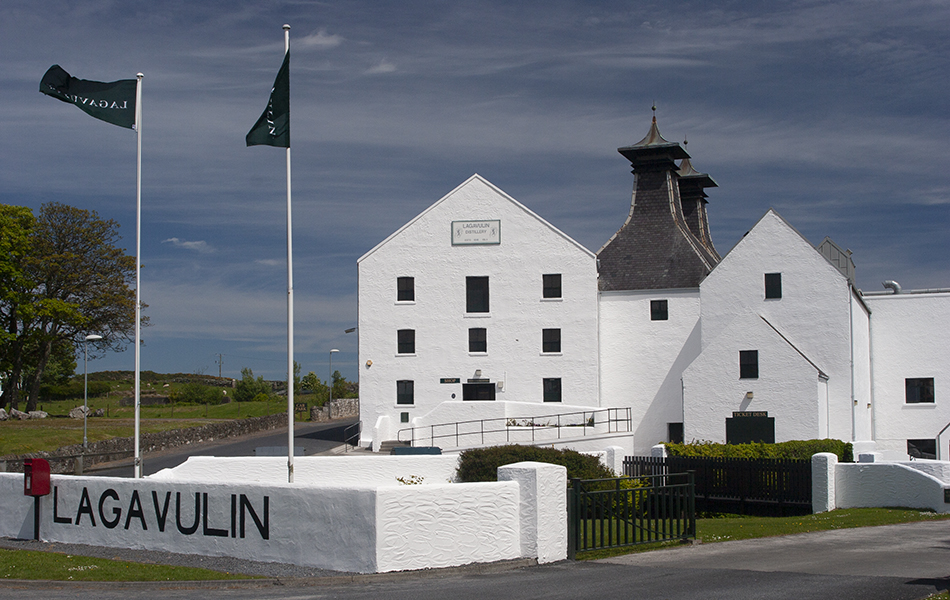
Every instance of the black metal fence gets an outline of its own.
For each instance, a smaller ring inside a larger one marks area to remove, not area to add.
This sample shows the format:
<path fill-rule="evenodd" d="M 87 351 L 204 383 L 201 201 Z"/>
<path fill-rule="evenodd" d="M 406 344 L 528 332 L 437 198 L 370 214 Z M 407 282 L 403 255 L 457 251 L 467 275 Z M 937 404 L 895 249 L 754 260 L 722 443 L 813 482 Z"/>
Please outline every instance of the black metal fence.
<path fill-rule="evenodd" d="M 571 479 L 568 491 L 568 556 L 573 559 L 577 552 L 591 550 L 694 538 L 696 533 L 693 473 L 680 473 L 650 476 L 587 480 Z"/>
<path fill-rule="evenodd" d="M 633 456 L 624 458 L 624 474 L 628 476 L 651 476 L 690 471 L 695 472 L 696 500 L 696 510 L 700 512 L 769 516 L 786 516 L 812 514 L 812 478 L 810 460 L 781 459 L 749 459 L 682 457 L 671 456 L 666 458 Z"/>

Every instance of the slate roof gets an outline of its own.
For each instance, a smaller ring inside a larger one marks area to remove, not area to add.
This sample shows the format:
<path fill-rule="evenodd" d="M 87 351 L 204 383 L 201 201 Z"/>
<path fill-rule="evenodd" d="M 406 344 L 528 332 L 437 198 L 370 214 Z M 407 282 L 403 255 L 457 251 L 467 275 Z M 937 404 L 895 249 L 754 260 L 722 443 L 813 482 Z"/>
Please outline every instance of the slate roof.
<path fill-rule="evenodd" d="M 674 160 L 689 159 L 688 153 L 678 144 L 664 139 L 660 134 L 654 117 L 650 130 L 645 138 L 636 144 L 618 149 L 631 163 L 635 177 L 635 187 L 632 207 L 626 223 L 598 252 L 599 266 L 599 285 L 601 291 L 696 288 L 700 282 L 719 261 L 719 257 L 711 247 L 711 239 L 708 248 L 690 228 L 684 216 L 680 196 L 678 168 Z"/>

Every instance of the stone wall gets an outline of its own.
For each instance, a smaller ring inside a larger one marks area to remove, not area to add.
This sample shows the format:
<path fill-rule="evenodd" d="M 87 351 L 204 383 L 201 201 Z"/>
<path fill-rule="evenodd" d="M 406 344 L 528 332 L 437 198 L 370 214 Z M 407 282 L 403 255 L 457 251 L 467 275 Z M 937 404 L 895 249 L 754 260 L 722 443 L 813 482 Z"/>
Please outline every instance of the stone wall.
<path fill-rule="evenodd" d="M 332 400 L 329 404 L 322 407 L 312 407 L 310 411 L 310 419 L 314 422 L 326 422 L 335 419 L 355 417 L 359 417 L 360 413 L 360 409 L 359 398 L 346 398 Z"/>

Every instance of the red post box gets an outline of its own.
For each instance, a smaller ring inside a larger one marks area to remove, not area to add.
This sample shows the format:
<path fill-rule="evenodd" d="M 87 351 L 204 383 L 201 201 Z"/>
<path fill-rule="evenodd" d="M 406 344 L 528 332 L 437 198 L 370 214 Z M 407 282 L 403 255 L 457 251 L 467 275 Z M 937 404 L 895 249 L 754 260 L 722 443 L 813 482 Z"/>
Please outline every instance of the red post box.
<path fill-rule="evenodd" d="M 35 497 L 48 495 L 51 491 L 50 478 L 50 464 L 44 459 L 24 459 L 24 494 Z"/>
<path fill-rule="evenodd" d="M 34 497 L 34 540 L 40 540 L 40 497 L 50 494 L 51 490 L 50 479 L 50 466 L 46 459 L 24 459 L 24 493 L 25 495 Z"/>

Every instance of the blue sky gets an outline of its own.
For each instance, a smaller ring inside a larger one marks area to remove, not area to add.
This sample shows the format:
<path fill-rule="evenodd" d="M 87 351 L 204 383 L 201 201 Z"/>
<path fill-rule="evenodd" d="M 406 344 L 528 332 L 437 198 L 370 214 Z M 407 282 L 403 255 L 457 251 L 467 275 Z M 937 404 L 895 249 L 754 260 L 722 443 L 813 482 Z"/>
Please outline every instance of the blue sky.
<path fill-rule="evenodd" d="M 950 76 L 950 3 L 933 1 L 787 2 L 468 2 L 272 1 L 4 0 L 0 7 L 0 124 L 0 202 L 34 208 L 50 200 L 90 209 L 120 222 L 125 246 L 135 251 L 135 135 L 38 93 L 39 79 L 56 62 L 76 77 L 108 82 L 144 73 L 142 293 L 152 325 L 144 331 L 143 370 L 217 374 L 220 353 L 225 376 L 239 376 L 242 366 L 271 379 L 286 376 L 285 180 L 283 150 L 244 146 L 244 136 L 262 112 L 283 54 L 282 24 L 290 23 L 296 357 L 304 369 L 326 378 L 328 349 L 339 348 L 332 365 L 350 379 L 357 378 L 357 336 L 343 332 L 357 323 L 357 258 L 472 174 L 485 177 L 594 252 L 624 223 L 634 177 L 616 148 L 637 142 L 647 131 L 654 101 L 661 133 L 672 141 L 687 140 L 694 167 L 711 175 L 721 187 L 709 191 L 709 218 L 715 246 L 723 255 L 772 206 L 815 245 L 827 235 L 853 252 L 858 288 L 882 291 L 881 281 L 895 278 L 905 289 L 950 288 Z M 95 359 L 89 370 L 133 368 L 132 350 Z"/>

